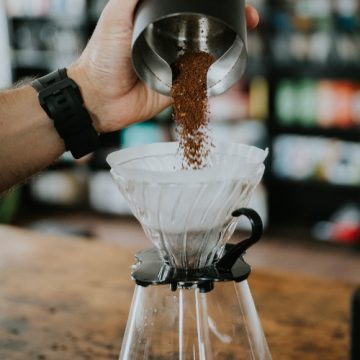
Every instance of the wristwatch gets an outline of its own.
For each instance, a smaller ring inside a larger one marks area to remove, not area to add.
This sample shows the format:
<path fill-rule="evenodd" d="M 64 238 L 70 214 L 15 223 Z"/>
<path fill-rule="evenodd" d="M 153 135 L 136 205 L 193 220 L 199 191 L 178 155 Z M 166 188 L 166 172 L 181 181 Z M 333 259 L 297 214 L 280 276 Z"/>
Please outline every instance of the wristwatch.
<path fill-rule="evenodd" d="M 53 121 L 56 129 L 60 136 L 64 141 L 66 150 L 71 152 L 75 159 L 81 158 L 87 154 L 93 152 L 99 146 L 99 135 L 93 126 L 91 118 L 89 113 L 84 106 L 84 102 L 78 85 L 71 79 L 67 75 L 66 69 L 60 69 L 41 78 L 37 79 L 32 82 L 32 86 L 38 91 L 38 96 L 40 104 L 47 114 Z"/>

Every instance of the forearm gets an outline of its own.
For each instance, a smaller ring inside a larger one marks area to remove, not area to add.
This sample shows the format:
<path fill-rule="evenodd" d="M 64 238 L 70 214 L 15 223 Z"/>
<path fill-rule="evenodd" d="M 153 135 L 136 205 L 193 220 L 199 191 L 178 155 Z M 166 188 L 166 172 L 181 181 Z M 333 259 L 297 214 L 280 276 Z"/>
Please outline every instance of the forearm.
<path fill-rule="evenodd" d="M 25 86 L 21 88 L 0 92 L 0 190 L 0 194 L 14 185 L 22 181 L 53 163 L 65 150 L 63 142 L 56 131 L 52 122 L 41 107 L 38 100 L 36 91 L 31 86 Z"/>

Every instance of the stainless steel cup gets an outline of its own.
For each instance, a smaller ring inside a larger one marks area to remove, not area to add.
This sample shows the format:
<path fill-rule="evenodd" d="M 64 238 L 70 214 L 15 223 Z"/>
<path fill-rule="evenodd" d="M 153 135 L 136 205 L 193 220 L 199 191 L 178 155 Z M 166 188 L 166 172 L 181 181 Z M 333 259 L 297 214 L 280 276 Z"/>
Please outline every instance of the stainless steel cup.
<path fill-rule="evenodd" d="M 132 57 L 134 68 L 140 78 L 150 87 L 160 93 L 170 95 L 172 80 L 172 71 L 171 66 L 179 56 L 186 51 L 203 51 L 208 52 L 214 56 L 216 60 L 209 70 L 208 75 L 208 88 L 210 96 L 217 95 L 225 91 L 240 79 L 246 68 L 247 56 L 247 38 L 245 7 L 245 0 L 142 0 L 139 4 L 135 13 L 134 28 L 132 43 Z"/>

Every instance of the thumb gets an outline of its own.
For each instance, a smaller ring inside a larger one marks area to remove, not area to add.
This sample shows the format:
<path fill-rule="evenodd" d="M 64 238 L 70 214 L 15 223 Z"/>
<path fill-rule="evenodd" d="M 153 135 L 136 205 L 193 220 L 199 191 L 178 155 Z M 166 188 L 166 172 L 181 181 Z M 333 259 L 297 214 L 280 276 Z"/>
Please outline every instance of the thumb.
<path fill-rule="evenodd" d="M 118 26 L 132 26 L 133 20 L 134 11 L 137 4 L 139 0 L 109 0 L 101 16 L 100 21 L 106 21 L 107 25 Z"/>

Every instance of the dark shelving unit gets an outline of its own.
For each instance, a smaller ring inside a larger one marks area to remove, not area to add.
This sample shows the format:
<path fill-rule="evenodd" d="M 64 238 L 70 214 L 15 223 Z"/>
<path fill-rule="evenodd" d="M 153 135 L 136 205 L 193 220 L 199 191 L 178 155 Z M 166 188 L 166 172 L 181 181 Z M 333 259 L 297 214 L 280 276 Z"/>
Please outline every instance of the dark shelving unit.
<path fill-rule="evenodd" d="M 291 58 L 291 54 L 284 54 L 284 61 L 279 61 L 272 52 L 269 66 L 270 100 L 270 113 L 268 126 L 270 139 L 271 156 L 266 177 L 269 193 L 270 222 L 275 225 L 286 224 L 311 226 L 320 221 L 327 220 L 336 211 L 347 202 L 354 202 L 360 204 L 360 179 L 358 184 L 336 184 L 331 182 L 311 179 L 296 180 L 278 176 L 274 170 L 274 146 L 279 135 L 302 136 L 306 138 L 318 138 L 338 140 L 346 142 L 360 143 L 360 123 L 356 126 L 345 128 L 336 126 L 322 127 L 318 124 L 311 126 L 304 126 L 296 123 L 287 126 L 278 122 L 276 107 L 276 96 L 279 84 L 284 80 L 295 82 L 305 79 L 316 81 L 348 81 L 355 84 L 360 83 L 360 63 L 353 60 L 349 61 L 342 61 L 331 55 L 328 60 L 323 62 Z M 272 43 L 276 42 L 277 37 L 284 28 L 288 40 L 297 33 L 306 37 L 320 31 L 331 31 L 333 35 L 340 34 L 352 36 L 360 30 L 360 13 L 355 13 L 345 20 L 333 9 L 327 18 L 302 18 L 296 13 L 295 6 L 301 6 L 301 1 L 296 3 L 283 0 L 271 1 L 272 23 L 269 30 L 273 38 Z M 302 28 L 299 24 L 306 24 Z"/>
<path fill-rule="evenodd" d="M 360 128 L 348 129 L 344 129 L 332 127 L 331 128 L 315 127 L 293 126 L 286 127 L 284 126 L 279 126 L 275 124 L 271 129 L 271 133 L 273 136 L 280 135 L 300 135 L 322 137 L 340 139 L 347 141 L 356 142 L 360 140 Z"/>
<path fill-rule="evenodd" d="M 360 79 L 360 65 L 349 64 L 329 63 L 322 65 L 314 63 L 309 62 L 307 63 L 294 61 L 294 63 L 288 64 L 280 64 L 275 62 L 272 66 L 272 70 L 274 74 L 278 79 L 287 78 L 291 78 L 296 79 L 301 78 L 324 79 Z"/>
<path fill-rule="evenodd" d="M 360 187 L 317 182 L 310 180 L 304 181 L 286 180 L 273 178 L 268 185 L 270 187 L 269 196 L 272 211 L 271 216 L 273 224 L 287 224 L 308 226 L 312 226 L 315 222 L 325 220 L 332 216 L 335 211 L 344 205 L 344 199 L 356 203 L 360 203 Z"/>
<path fill-rule="evenodd" d="M 334 11 L 328 15 L 329 19 L 298 19 L 294 11 L 295 2 L 278 0 L 268 2 L 260 1 L 261 21 L 259 28 L 249 34 L 249 43 L 250 55 L 246 72 L 243 82 L 248 85 L 252 78 L 260 77 L 266 80 L 269 92 L 269 106 L 267 119 L 262 119 L 268 130 L 268 145 L 270 149 L 270 155 L 266 165 L 265 183 L 268 191 L 270 224 L 289 226 L 304 225 L 308 226 L 327 218 L 348 200 L 360 203 L 360 185 L 337 185 L 327 182 L 321 182 L 310 179 L 298 180 L 279 178 L 274 172 L 274 147 L 277 137 L 285 135 L 299 135 L 310 138 L 317 137 L 342 140 L 348 142 L 360 143 L 360 126 L 352 128 L 310 126 L 302 126 L 298 124 L 287 126 L 280 124 L 277 118 L 275 102 L 276 94 L 280 82 L 284 80 L 299 81 L 303 79 L 320 80 L 345 80 L 360 84 L 360 65 L 353 61 L 339 61 L 338 56 L 329 57 L 328 61 L 318 62 L 307 59 L 301 60 L 292 58 L 289 49 L 285 48 L 284 61 L 279 61 L 279 54 L 273 48 L 280 33 L 290 38 L 296 32 L 309 36 L 325 28 L 330 28 L 333 34 L 339 33 L 351 36 L 360 30 L 359 14 L 353 18 L 358 21 L 354 27 L 350 20 L 346 21 Z M 66 28 L 75 27 L 80 35 L 83 47 L 94 30 L 100 11 L 107 2 L 102 0 L 87 0 L 84 15 L 72 18 L 61 16 L 15 16 L 10 19 L 10 28 L 12 35 L 12 44 L 16 43 L 15 33 L 24 22 L 35 27 L 39 24 L 54 23 Z M 42 75 L 53 70 L 55 52 L 41 46 L 33 55 L 32 59 L 25 61 L 29 56 L 28 50 L 13 48 L 13 68 L 15 80 L 31 75 Z M 120 132 L 102 135 L 102 147 L 88 164 L 90 171 L 108 171 L 105 160 L 106 152 L 122 146 Z M 172 124 L 171 115 L 164 119 L 155 119 L 152 123 L 168 128 L 169 138 Z M 64 164 L 57 164 L 50 170 L 66 168 L 74 165 L 66 161 Z"/>

